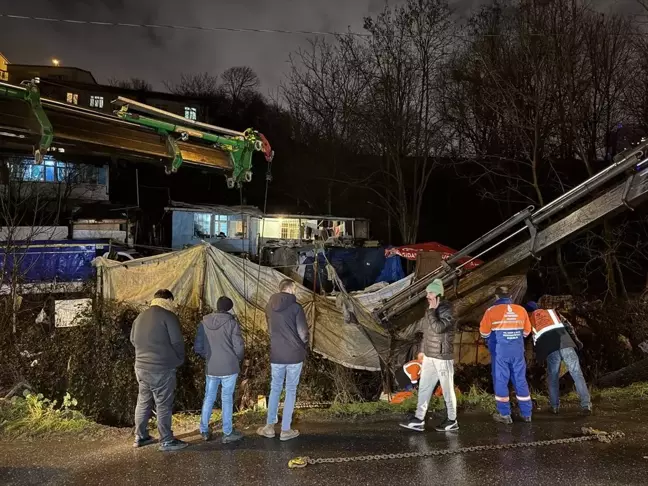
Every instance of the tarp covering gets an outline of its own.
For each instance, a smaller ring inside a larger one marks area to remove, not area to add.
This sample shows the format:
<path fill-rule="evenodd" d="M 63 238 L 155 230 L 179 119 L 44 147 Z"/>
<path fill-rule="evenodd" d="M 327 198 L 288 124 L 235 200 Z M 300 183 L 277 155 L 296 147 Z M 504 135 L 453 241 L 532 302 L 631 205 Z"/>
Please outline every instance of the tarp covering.
<path fill-rule="evenodd" d="M 275 269 L 258 265 L 207 245 L 199 245 L 186 250 L 122 263 L 100 258 L 94 261 L 100 270 L 101 288 L 104 298 L 140 305 L 149 303 L 158 288 L 167 288 L 173 292 L 178 304 L 191 307 L 207 306 L 215 308 L 217 298 L 225 294 L 234 301 L 234 311 L 246 329 L 266 329 L 264 309 L 269 297 L 276 292 L 279 284 L 286 276 Z M 373 292 L 342 294 L 336 298 L 321 296 L 298 284 L 296 297 L 304 307 L 311 331 L 311 347 L 316 353 L 350 368 L 380 371 L 380 361 L 398 363 L 403 359 L 399 350 L 411 345 L 413 335 L 404 335 L 403 340 L 393 344 L 391 353 L 389 335 L 372 317 L 371 312 L 388 298 L 410 285 L 412 275 Z M 456 309 L 462 314 L 461 323 L 472 323 L 491 301 L 495 285 L 507 285 L 515 289 L 525 289 L 526 283 L 524 275 L 501 279 L 494 283 L 457 300 Z M 353 310 L 354 320 L 345 319 L 345 308 Z"/>
<path fill-rule="evenodd" d="M 396 282 L 405 278 L 405 273 L 402 266 L 400 258 L 396 255 L 393 255 L 386 258 L 383 268 L 379 276 L 377 277 L 376 282 L 386 282 L 391 283 Z"/>
<path fill-rule="evenodd" d="M 418 253 L 425 252 L 439 252 L 445 261 L 458 251 L 436 242 L 429 242 L 427 243 L 423 243 L 404 246 L 385 249 L 385 256 L 397 255 L 410 260 L 416 260 Z M 467 269 L 471 270 L 484 263 L 483 261 L 476 259 L 466 265 Z M 458 261 L 461 264 L 466 263 L 472 259 L 469 257 L 464 257 Z"/>
<path fill-rule="evenodd" d="M 225 294 L 234 301 L 234 310 L 243 326 L 253 329 L 266 329 L 264 309 L 269 297 L 276 292 L 279 284 L 286 276 L 273 268 L 260 266 L 207 245 L 199 245 L 189 249 L 163 255 L 121 263 L 99 257 L 94 263 L 100 268 L 101 288 L 104 298 L 140 305 L 150 302 L 156 289 L 167 288 L 172 291 L 178 304 L 191 307 L 199 307 L 201 303 L 215 309 L 217 298 Z M 296 297 L 305 310 L 311 331 L 311 346 L 314 351 L 347 367 L 377 371 L 381 369 L 377 349 L 386 352 L 388 340 L 387 334 L 371 321 L 355 324 L 345 323 L 342 314 L 342 310 L 337 308 L 334 300 L 315 294 L 299 284 Z"/>
<path fill-rule="evenodd" d="M 94 269 L 91 262 L 96 256 L 98 246 L 103 248 L 104 243 L 98 244 L 96 242 L 86 241 L 60 240 L 62 241 L 33 241 L 24 243 L 14 242 L 8 246 L 4 244 L 0 249 L 0 267 L 3 283 L 10 281 L 15 270 L 21 282 L 31 283 L 52 282 L 77 282 L 87 280 L 94 276 Z"/>

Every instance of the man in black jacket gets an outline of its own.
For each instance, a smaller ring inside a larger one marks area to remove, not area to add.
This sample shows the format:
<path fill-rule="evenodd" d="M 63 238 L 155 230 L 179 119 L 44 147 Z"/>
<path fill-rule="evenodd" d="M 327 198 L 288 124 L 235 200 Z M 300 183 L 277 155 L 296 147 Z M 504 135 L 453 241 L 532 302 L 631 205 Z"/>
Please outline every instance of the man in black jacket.
<path fill-rule="evenodd" d="M 299 435 L 299 431 L 291 429 L 292 417 L 300 375 L 307 351 L 309 340 L 308 326 L 303 308 L 297 302 L 295 294 L 296 288 L 295 283 L 289 279 L 284 279 L 280 284 L 278 293 L 271 296 L 266 307 L 266 318 L 270 335 L 271 345 L 270 355 L 271 367 L 271 389 L 268 406 L 268 413 L 266 426 L 258 428 L 257 434 L 264 437 L 271 438 L 275 437 L 275 425 L 278 421 L 279 401 L 285 378 L 285 396 L 280 439 L 286 441 L 295 438 Z"/>
<path fill-rule="evenodd" d="M 172 451 L 185 448 L 189 444 L 175 438 L 172 431 L 172 410 L 176 385 L 176 369 L 183 364 L 185 355 L 183 338 L 179 321 L 174 311 L 173 295 L 169 290 L 163 289 L 156 292 L 149 308 L 141 313 L 133 324 L 130 338 L 135 350 L 135 372 L 139 387 L 138 399 L 135 414 L 135 423 L 136 431 L 134 447 L 140 447 L 153 442 L 146 428 L 155 402 L 161 451 Z"/>
<path fill-rule="evenodd" d="M 410 335 L 414 332 L 423 332 L 423 351 L 424 355 L 418 391 L 417 413 L 399 426 L 418 431 L 424 431 L 425 421 L 428 405 L 437 383 L 440 383 L 442 389 L 447 411 L 447 418 L 436 427 L 436 431 L 449 431 L 458 429 L 454 380 L 454 345 L 455 322 L 451 304 L 443 299 L 444 291 L 443 283 L 440 279 L 436 279 L 426 287 L 427 294 L 428 308 L 423 318 L 405 330 L 400 333 L 404 335 Z"/>
<path fill-rule="evenodd" d="M 234 306 L 232 300 L 224 296 L 217 299 L 217 311 L 204 317 L 198 328 L 194 346 L 195 352 L 206 360 L 206 386 L 200 425 L 200 433 L 204 441 L 211 440 L 211 431 L 209 427 L 209 423 L 219 387 L 222 383 L 222 391 L 221 395 L 223 432 L 222 442 L 226 444 L 237 441 L 243 437 L 241 433 L 233 429 L 233 415 L 234 393 L 241 362 L 244 356 L 244 343 L 238 321 L 230 312 Z"/>

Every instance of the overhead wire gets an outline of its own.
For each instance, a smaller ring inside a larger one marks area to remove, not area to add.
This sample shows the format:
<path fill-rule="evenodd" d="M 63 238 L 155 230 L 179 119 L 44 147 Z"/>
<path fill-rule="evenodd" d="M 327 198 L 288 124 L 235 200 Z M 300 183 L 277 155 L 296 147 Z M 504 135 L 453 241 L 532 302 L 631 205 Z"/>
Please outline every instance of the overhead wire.
<path fill-rule="evenodd" d="M 162 29 L 184 31 L 215 32 L 264 33 L 290 35 L 350 36 L 365 38 L 371 38 L 373 34 L 353 31 L 327 31 L 292 29 L 262 28 L 218 26 L 211 26 L 141 23 L 86 20 L 82 19 L 69 19 L 0 13 L 0 17 L 12 20 L 21 20 L 78 25 L 88 25 L 102 27 L 140 28 L 147 29 Z M 572 32 L 527 32 L 530 37 L 548 37 L 571 36 Z M 627 37 L 648 36 L 648 32 L 625 32 L 623 33 L 610 33 L 600 34 L 604 37 Z M 476 36 L 488 38 L 505 37 L 506 33 L 483 33 Z M 474 38 L 475 34 L 465 33 L 454 33 L 455 38 Z M 631 19 L 646 18 L 648 14 L 634 14 L 625 16 Z M 648 21 L 633 20 L 634 24 L 646 24 Z"/>
<path fill-rule="evenodd" d="M 193 31 L 214 32 L 219 32 L 223 31 L 230 32 L 263 33 L 268 33 L 292 35 L 325 35 L 329 36 L 350 35 L 364 37 L 370 37 L 369 33 L 361 33 L 350 31 L 346 32 L 303 30 L 252 28 L 217 26 L 211 26 L 213 27 L 167 24 L 133 23 L 120 22 L 98 21 L 31 16 L 0 13 L 0 18 L 4 18 L 16 20 L 25 20 L 56 23 L 64 23 L 80 25 L 88 25 L 108 27 L 140 28 L 153 29 L 163 29 Z"/>

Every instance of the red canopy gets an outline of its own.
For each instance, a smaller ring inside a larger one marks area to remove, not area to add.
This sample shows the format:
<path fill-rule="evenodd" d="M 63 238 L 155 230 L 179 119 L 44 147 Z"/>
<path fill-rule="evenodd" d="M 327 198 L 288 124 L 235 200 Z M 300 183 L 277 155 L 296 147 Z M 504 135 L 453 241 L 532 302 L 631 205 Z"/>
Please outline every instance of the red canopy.
<path fill-rule="evenodd" d="M 429 242 L 427 243 L 423 243 L 391 248 L 385 250 L 385 256 L 388 257 L 394 255 L 398 255 L 409 260 L 416 260 L 418 252 L 436 252 L 441 253 L 441 257 L 446 260 L 456 253 L 456 250 L 436 242 Z M 484 262 L 476 259 L 466 265 L 466 269 L 473 269 L 482 264 Z M 459 260 L 460 265 L 472 259 L 469 257 L 465 257 Z"/>

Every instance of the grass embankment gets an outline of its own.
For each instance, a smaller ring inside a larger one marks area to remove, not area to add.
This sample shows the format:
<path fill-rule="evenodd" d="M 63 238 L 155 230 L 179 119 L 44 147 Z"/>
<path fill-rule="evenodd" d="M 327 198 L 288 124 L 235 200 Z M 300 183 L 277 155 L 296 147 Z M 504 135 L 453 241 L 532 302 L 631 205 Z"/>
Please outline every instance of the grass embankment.
<path fill-rule="evenodd" d="M 101 426 L 87 419 L 79 412 L 73 409 L 78 403 L 67 394 L 61 404 L 46 398 L 41 394 L 34 394 L 26 392 L 23 397 L 15 397 L 9 400 L 0 400 L 0 437 L 13 438 L 28 438 L 71 433 L 87 433 L 100 430 Z"/>
<path fill-rule="evenodd" d="M 334 403 L 331 407 L 323 409 L 315 409 L 295 410 L 296 419 L 306 421 L 351 420 L 359 419 L 399 416 L 414 412 L 416 408 L 416 395 L 399 404 L 391 404 L 385 401 L 369 402 L 357 402 L 344 404 Z M 637 383 L 625 388 L 614 388 L 592 391 L 592 400 L 594 404 L 618 402 L 648 398 L 648 383 Z M 465 393 L 457 394 L 458 407 L 460 411 L 481 411 L 487 413 L 494 413 L 496 409 L 493 395 L 473 386 Z M 265 411 L 251 410 L 246 410 L 235 414 L 235 425 L 243 430 L 249 426 L 263 424 L 265 419 Z M 196 427 L 199 421 L 199 415 L 178 413 L 174 417 L 174 426 L 179 426 L 185 429 Z M 561 407 L 566 408 L 579 406 L 579 396 L 573 392 L 561 397 Z M 434 397 L 430 400 L 428 411 L 442 413 L 445 409 L 445 404 L 442 397 Z M 534 393 L 532 398 L 536 407 L 545 409 L 550 405 L 547 395 Z M 217 425 L 220 421 L 220 411 L 214 411 L 211 422 Z"/>
<path fill-rule="evenodd" d="M 89 420 L 79 412 L 74 410 L 77 402 L 67 394 L 61 404 L 47 399 L 40 395 L 26 393 L 24 397 L 15 397 L 10 400 L 0 400 L 0 438 L 30 438 L 69 435 L 92 437 L 100 435 L 110 428 L 99 425 Z M 373 402 L 360 402 L 344 404 L 335 403 L 329 408 L 296 410 L 296 420 L 307 421 L 348 420 L 399 416 L 413 412 L 416 406 L 416 397 L 414 396 L 399 404 L 392 404 L 383 401 Z M 624 388 L 614 388 L 592 391 L 593 404 L 620 404 L 633 400 L 648 399 L 648 383 L 636 383 Z M 495 411 L 495 404 L 492 395 L 473 386 L 468 392 L 457 395 L 458 409 L 463 410 L 477 410 L 490 413 Z M 262 410 L 245 410 L 235 414 L 236 427 L 244 430 L 264 423 L 266 411 Z M 173 426 L 176 431 L 192 431 L 197 428 L 199 421 L 199 414 L 177 413 L 173 417 Z M 578 406 L 579 400 L 575 392 L 561 397 L 561 404 L 566 407 Z M 441 412 L 446 408 L 442 397 L 433 397 L 428 410 L 435 412 Z M 537 407 L 545 408 L 549 405 L 546 395 L 534 394 L 533 399 Z M 221 420 L 221 413 L 218 409 L 212 416 L 211 421 L 217 428 Z M 153 420 L 150 427 L 156 427 Z"/>

